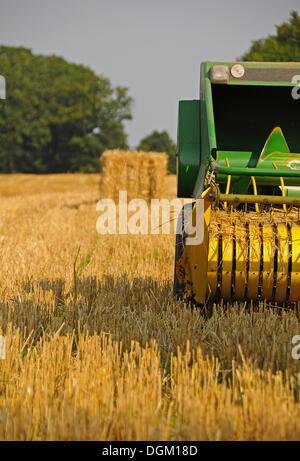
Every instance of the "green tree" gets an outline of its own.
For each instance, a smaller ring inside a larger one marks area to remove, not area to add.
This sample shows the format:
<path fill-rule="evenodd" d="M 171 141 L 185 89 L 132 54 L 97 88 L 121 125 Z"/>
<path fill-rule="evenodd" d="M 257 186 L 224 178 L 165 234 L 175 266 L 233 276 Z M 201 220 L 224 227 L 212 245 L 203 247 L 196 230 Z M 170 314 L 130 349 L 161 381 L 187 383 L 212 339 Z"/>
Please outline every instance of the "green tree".
<path fill-rule="evenodd" d="M 287 62 L 292 61 L 296 62 L 300 61 L 300 17 L 296 11 L 292 11 L 288 21 L 276 27 L 277 33 L 276 35 L 269 35 L 267 38 L 258 40 L 252 42 L 252 45 L 249 51 L 243 55 L 241 59 L 245 61 L 266 61 L 275 62 L 280 61 Z"/>
<path fill-rule="evenodd" d="M 168 169 L 170 173 L 176 173 L 176 144 L 172 140 L 169 135 L 166 131 L 159 132 L 154 130 L 151 134 L 145 137 L 141 140 L 139 145 L 136 149 L 147 152 L 151 151 L 158 152 L 165 152 L 168 156 Z"/>
<path fill-rule="evenodd" d="M 108 79 L 97 75 L 90 69 L 82 65 L 71 64 L 61 57 L 36 55 L 28 49 L 21 47 L 0 46 L 0 72 L 6 79 L 7 89 L 5 101 L 0 101 L 0 172 L 14 172 L 47 173 L 82 171 L 90 172 L 99 170 L 99 156 L 106 148 L 127 148 L 127 136 L 124 130 L 123 121 L 132 118 L 131 111 L 132 99 L 128 94 L 128 89 L 123 87 L 112 88 Z"/>

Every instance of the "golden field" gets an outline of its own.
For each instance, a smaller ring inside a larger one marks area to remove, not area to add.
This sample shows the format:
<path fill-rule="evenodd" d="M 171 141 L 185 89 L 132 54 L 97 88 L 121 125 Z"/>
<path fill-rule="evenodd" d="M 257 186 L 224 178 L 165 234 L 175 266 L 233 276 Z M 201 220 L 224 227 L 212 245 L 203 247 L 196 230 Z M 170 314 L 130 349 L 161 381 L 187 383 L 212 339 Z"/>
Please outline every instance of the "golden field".
<path fill-rule="evenodd" d="M 99 236 L 96 231 L 96 203 L 99 196 L 99 175 L 68 174 L 43 176 L 23 175 L 0 175 L 0 238 L 1 254 L 0 277 L 0 333 L 6 337 L 6 358 L 0 361 L 0 440 L 291 440 L 300 440 L 300 361 L 292 358 L 292 336 L 300 334 L 299 311 L 243 304 L 213 305 L 210 313 L 190 308 L 172 297 L 174 236 L 162 235 L 141 236 L 119 235 Z M 165 197 L 175 197 L 176 178 L 168 175 Z"/>

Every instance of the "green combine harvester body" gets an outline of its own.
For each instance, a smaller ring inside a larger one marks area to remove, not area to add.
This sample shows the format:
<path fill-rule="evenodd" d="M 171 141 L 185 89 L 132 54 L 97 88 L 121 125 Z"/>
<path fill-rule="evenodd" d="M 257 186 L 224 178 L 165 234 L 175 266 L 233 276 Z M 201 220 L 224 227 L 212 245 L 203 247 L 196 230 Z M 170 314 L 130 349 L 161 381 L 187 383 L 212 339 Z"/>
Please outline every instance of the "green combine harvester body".
<path fill-rule="evenodd" d="M 201 65 L 200 100 L 179 101 L 178 138 L 178 197 L 199 197 L 204 190 L 207 171 L 213 169 L 216 173 L 216 180 L 222 192 L 230 174 L 232 178 L 232 193 L 246 194 L 250 184 L 250 177 L 254 176 L 258 186 L 280 186 L 280 176 L 285 178 L 286 195 L 300 196 L 300 100 L 293 97 L 292 91 L 297 83 L 297 75 L 300 82 L 300 63 L 224 63 L 206 62 Z"/>
<path fill-rule="evenodd" d="M 177 172 L 177 192 L 179 197 L 195 199 L 194 205 L 182 208 L 176 240 L 174 293 L 186 300 L 203 305 L 210 299 L 268 301 L 277 303 L 296 302 L 300 301 L 300 223 L 299 218 L 300 196 L 300 85 L 300 63 L 216 62 L 206 62 L 201 65 L 200 100 L 179 101 Z M 185 210 L 190 209 L 192 222 L 197 221 L 197 199 L 204 199 L 203 241 L 193 245 L 187 244 L 187 230 Z"/>

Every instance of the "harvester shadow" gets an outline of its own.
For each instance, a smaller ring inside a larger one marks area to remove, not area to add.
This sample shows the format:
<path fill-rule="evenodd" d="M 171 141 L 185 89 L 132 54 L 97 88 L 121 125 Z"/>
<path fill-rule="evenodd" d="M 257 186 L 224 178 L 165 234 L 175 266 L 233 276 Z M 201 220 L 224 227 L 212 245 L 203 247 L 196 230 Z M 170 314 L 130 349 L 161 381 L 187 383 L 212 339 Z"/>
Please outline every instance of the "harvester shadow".
<path fill-rule="evenodd" d="M 184 352 L 189 344 L 192 351 L 200 347 L 204 354 L 213 354 L 219 358 L 230 374 L 231 359 L 240 360 L 238 347 L 240 344 L 244 354 L 249 348 L 249 355 L 262 369 L 266 364 L 266 355 L 271 366 L 284 369 L 286 357 L 282 358 L 282 344 L 272 344 L 279 366 L 269 351 L 275 328 L 283 338 L 285 346 L 288 350 L 290 338 L 296 333 L 297 323 L 293 315 L 283 317 L 283 324 L 272 309 L 249 303 L 208 303 L 200 309 L 176 300 L 172 293 L 172 282 L 168 280 L 156 280 L 151 277 L 138 277 L 131 280 L 126 273 L 119 276 L 104 275 L 101 279 L 92 276 L 77 278 L 75 291 L 74 283 L 59 278 L 54 280 L 45 279 L 23 282 L 18 291 L 8 302 L 0 304 L 1 326 L 4 333 L 9 323 L 30 337 L 23 352 L 30 353 L 41 338 L 51 339 L 55 336 L 69 335 L 73 338 L 72 355 L 76 355 L 80 335 L 83 331 L 89 334 L 105 335 L 122 344 L 123 350 L 130 350 L 134 341 L 144 346 L 154 340 L 160 350 L 162 363 L 168 371 L 172 355 L 176 355 L 178 347 Z M 291 367 L 295 368 L 297 364 L 292 363 Z"/>
<path fill-rule="evenodd" d="M 127 330 L 128 342 L 131 335 L 130 331 L 136 323 L 138 329 L 144 329 L 147 324 L 147 335 L 151 338 L 151 332 L 155 330 L 155 324 L 174 312 L 174 322 L 179 313 L 184 310 L 184 306 L 173 298 L 172 291 L 172 282 L 156 280 L 151 277 L 129 279 L 127 274 L 116 277 L 105 275 L 100 279 L 94 276 L 77 278 L 72 284 L 60 278 L 52 280 L 48 279 L 22 281 L 8 301 L 0 303 L 1 326 L 4 332 L 9 323 L 26 332 L 33 332 L 31 337 L 34 342 L 44 335 L 52 335 L 58 332 L 62 335 L 76 331 L 80 328 L 87 330 L 90 334 L 119 331 L 117 336 L 121 337 L 121 330 Z M 141 339 L 136 333 L 133 337 Z"/>
<path fill-rule="evenodd" d="M 165 280 L 156 280 L 151 277 L 137 278 L 129 279 L 127 274 L 116 277 L 109 275 L 103 275 L 100 281 L 96 276 L 82 277 L 76 275 L 71 286 L 67 287 L 66 281 L 60 278 L 52 280 L 47 279 L 29 280 L 21 283 L 21 288 L 18 298 L 20 301 L 28 299 L 34 299 L 33 294 L 48 293 L 52 296 L 54 296 L 55 302 L 61 308 L 62 304 L 68 305 L 69 308 L 75 308 L 77 303 L 90 309 L 96 304 L 100 302 L 105 305 L 132 306 L 142 306 L 146 305 L 156 308 L 163 309 L 165 305 L 173 304 L 177 302 L 172 294 L 172 282 Z M 35 298 L 41 300 L 40 295 Z"/>
<path fill-rule="evenodd" d="M 76 277 L 71 285 L 67 287 L 66 281 L 60 278 L 52 280 L 44 279 L 22 282 L 21 289 L 24 295 L 18 296 L 18 304 L 28 305 L 34 303 L 37 311 L 44 310 L 44 303 L 40 293 L 48 293 L 54 302 L 55 307 L 54 316 L 63 317 L 68 321 L 70 314 L 74 320 L 77 316 L 80 309 L 83 321 L 86 316 L 92 315 L 97 322 L 97 316 L 104 309 L 114 307 L 119 313 L 130 310 L 139 314 L 150 309 L 154 314 L 167 310 L 177 312 L 181 311 L 194 312 L 206 321 L 213 316 L 217 308 L 225 312 L 234 309 L 246 312 L 257 312 L 262 309 L 271 310 L 278 315 L 292 309 L 300 318 L 300 305 L 288 305 L 280 306 L 265 302 L 246 301 L 242 302 L 234 301 L 230 302 L 221 300 L 210 300 L 200 305 L 190 301 L 184 301 L 173 296 L 173 282 L 169 280 L 157 280 L 150 277 L 136 277 L 130 280 L 127 273 L 117 277 L 105 274 L 100 280 L 96 276 L 82 277 Z"/>

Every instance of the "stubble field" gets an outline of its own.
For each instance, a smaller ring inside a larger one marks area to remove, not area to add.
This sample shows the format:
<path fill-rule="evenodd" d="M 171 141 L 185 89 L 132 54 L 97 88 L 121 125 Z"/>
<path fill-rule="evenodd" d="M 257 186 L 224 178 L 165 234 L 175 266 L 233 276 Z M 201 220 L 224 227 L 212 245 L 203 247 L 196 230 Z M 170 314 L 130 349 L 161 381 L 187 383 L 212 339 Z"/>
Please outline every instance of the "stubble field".
<path fill-rule="evenodd" d="M 0 334 L 6 338 L 6 358 L 0 360 L 0 440 L 300 440 L 300 361 L 292 358 L 292 336 L 300 334 L 299 309 L 288 310 L 261 305 L 231 304 L 212 306 L 210 313 L 190 308 L 172 297 L 174 235 L 131 236 L 127 235 L 99 236 L 96 231 L 99 175 L 70 175 L 41 176 L 23 175 L 0 176 Z M 168 176 L 166 198 L 175 197 L 175 177 Z"/>

